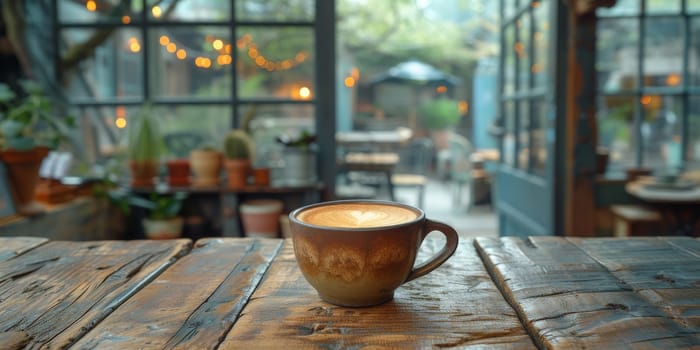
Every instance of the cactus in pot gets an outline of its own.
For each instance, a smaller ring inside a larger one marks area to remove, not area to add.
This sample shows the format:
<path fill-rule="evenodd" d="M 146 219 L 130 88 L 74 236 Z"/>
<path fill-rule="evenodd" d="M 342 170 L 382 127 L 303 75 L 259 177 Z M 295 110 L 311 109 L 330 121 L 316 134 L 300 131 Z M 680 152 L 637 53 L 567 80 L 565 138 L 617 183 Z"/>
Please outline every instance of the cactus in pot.
<path fill-rule="evenodd" d="M 246 186 L 248 182 L 248 178 L 251 168 L 251 159 L 253 151 L 253 144 L 251 139 L 246 132 L 240 129 L 234 129 L 227 134 L 224 140 L 224 152 L 225 160 L 224 165 L 226 169 L 228 188 L 241 188 Z"/>

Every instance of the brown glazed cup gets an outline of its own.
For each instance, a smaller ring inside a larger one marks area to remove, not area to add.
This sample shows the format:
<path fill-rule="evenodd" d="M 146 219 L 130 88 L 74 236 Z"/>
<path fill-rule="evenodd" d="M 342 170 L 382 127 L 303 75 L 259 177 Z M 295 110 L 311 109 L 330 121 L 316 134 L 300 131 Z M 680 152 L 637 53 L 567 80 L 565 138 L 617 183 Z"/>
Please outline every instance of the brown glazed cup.
<path fill-rule="evenodd" d="M 297 209 L 290 214 L 290 225 L 296 259 L 299 267 L 306 280 L 314 287 L 322 299 L 336 305 L 356 307 L 376 305 L 392 300 L 395 289 L 405 283 L 428 273 L 440 266 L 456 251 L 459 236 L 453 228 L 445 224 L 427 219 L 423 211 L 412 206 L 388 201 L 366 200 L 340 200 L 313 204 Z M 337 212 L 343 212 L 347 216 L 362 218 L 376 216 L 388 220 L 385 224 L 375 222 L 372 227 L 339 227 L 341 220 L 330 219 L 320 224 L 318 220 L 310 220 L 310 215 L 321 210 L 332 216 Z M 447 238 L 445 245 L 437 254 L 421 264 L 414 266 L 418 250 L 426 236 L 433 231 L 439 231 Z M 399 213 L 375 214 L 375 208 L 388 208 Z M 404 215 L 410 212 L 410 218 L 396 219 L 396 215 Z"/>

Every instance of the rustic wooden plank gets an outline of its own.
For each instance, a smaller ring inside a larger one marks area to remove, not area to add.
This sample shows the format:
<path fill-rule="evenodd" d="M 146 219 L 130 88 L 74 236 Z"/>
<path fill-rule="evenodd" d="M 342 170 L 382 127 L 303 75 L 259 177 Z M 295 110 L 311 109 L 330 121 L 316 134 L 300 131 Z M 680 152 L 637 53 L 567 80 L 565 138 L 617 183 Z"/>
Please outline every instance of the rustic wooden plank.
<path fill-rule="evenodd" d="M 136 295 L 126 302 L 77 343 L 75 349 L 129 349 L 142 347 L 146 344 L 152 348 L 214 349 L 234 322 L 281 246 L 281 240 L 256 240 L 240 238 L 200 239 L 190 254 L 182 258 Z"/>
<path fill-rule="evenodd" d="M 695 252 L 700 250 L 700 242 L 690 237 L 649 237 L 633 240 L 600 239 L 590 240 L 573 239 L 569 240 L 609 270 L 612 274 L 632 288 L 650 303 L 656 306 L 677 323 L 695 333 L 700 333 L 700 257 Z"/>
<path fill-rule="evenodd" d="M 552 349 L 584 348 L 595 349 L 624 348 L 657 348 L 662 349 L 700 347 L 700 339 L 697 333 L 677 323 L 656 306 L 615 276 L 597 261 L 571 242 L 559 237 L 533 237 L 525 241 L 513 238 L 477 238 L 476 246 L 484 261 L 505 296 L 515 308 L 532 336 L 540 347 Z"/>
<path fill-rule="evenodd" d="M 534 345 L 510 306 L 505 301 L 491 280 L 474 249 L 471 240 L 464 240 L 457 249 L 457 253 L 440 268 L 399 288 L 393 301 L 377 306 L 365 308 L 350 308 L 337 306 L 323 302 L 303 277 L 297 267 L 291 242 L 287 241 L 240 317 L 219 348 L 225 349 L 272 348 L 304 349 L 355 348 L 454 348 L 533 349 Z M 429 238 L 421 249 L 420 260 L 440 249 L 443 240 Z"/>
<path fill-rule="evenodd" d="M 191 244 L 190 239 L 167 241 L 142 241 L 50 242 L 15 258 L 0 263 L 0 332 L 25 332 L 30 339 L 28 347 L 63 348 L 71 344 L 171 264 L 174 260 L 188 251 Z"/>
<path fill-rule="evenodd" d="M 49 239 L 37 237 L 0 237 L 0 261 L 11 259 L 47 242 Z"/>

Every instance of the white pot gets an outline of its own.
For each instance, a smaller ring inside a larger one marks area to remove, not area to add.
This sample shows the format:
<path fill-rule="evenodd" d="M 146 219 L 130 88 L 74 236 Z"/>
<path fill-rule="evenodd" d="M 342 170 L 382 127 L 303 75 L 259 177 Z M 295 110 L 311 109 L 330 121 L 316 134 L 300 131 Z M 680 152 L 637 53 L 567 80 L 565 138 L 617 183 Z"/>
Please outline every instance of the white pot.
<path fill-rule="evenodd" d="M 146 237 L 150 239 L 172 239 L 181 237 L 183 222 L 182 216 L 167 220 L 155 220 L 144 218 L 142 222 L 143 224 Z"/>
<path fill-rule="evenodd" d="M 274 238 L 279 237 L 279 217 L 283 209 L 283 201 L 272 199 L 258 199 L 243 202 L 240 206 L 240 210 L 242 222 L 246 237 Z"/>

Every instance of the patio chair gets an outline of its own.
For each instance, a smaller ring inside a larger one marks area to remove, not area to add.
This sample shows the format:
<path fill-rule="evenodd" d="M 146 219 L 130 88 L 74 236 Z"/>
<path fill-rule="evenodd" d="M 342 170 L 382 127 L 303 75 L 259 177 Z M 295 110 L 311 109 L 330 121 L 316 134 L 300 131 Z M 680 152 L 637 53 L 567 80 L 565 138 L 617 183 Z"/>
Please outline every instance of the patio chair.
<path fill-rule="evenodd" d="M 434 148 L 431 140 L 427 138 L 421 138 L 410 141 L 408 145 L 399 151 L 400 161 L 391 179 L 394 188 L 415 188 L 417 191 L 417 206 L 424 207 L 424 194 L 433 157 Z"/>
<path fill-rule="evenodd" d="M 468 188 L 472 179 L 472 164 L 470 158 L 473 149 L 471 144 L 468 139 L 456 133 L 450 134 L 448 151 L 449 153 L 449 177 L 452 188 L 454 206 L 462 205 L 463 191 L 464 186 Z M 471 208 L 471 199 L 467 204 L 467 211 Z"/>

